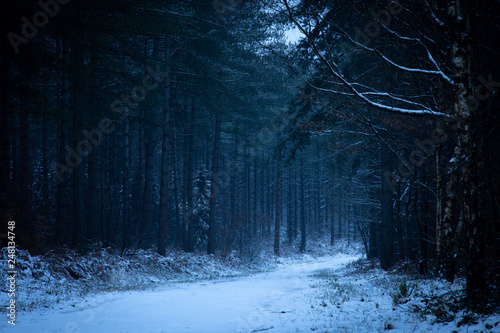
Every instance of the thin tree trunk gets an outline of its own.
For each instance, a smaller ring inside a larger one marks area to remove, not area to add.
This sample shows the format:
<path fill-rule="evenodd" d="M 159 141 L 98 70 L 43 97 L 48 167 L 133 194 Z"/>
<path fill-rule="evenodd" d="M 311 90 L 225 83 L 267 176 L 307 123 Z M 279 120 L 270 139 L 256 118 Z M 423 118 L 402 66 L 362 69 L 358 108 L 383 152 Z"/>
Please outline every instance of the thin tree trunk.
<path fill-rule="evenodd" d="M 398 239 L 399 257 L 400 260 L 403 261 L 406 259 L 405 252 L 405 248 L 403 238 L 402 220 L 401 197 L 401 181 L 398 181 L 396 187 L 396 196 L 397 194 L 396 202 L 396 222 Z"/>
<path fill-rule="evenodd" d="M 86 220 L 84 195 L 85 191 L 84 172 L 83 158 L 85 153 L 82 154 L 84 147 L 79 143 L 84 142 L 84 138 L 82 134 L 82 130 L 84 126 L 85 107 L 87 99 L 85 95 L 84 86 L 87 82 L 86 78 L 87 70 L 84 64 L 84 50 L 77 41 L 72 49 L 72 55 L 75 65 L 78 69 L 76 75 L 72 77 L 73 90 L 72 141 L 73 146 L 67 149 L 69 154 L 71 148 L 71 155 L 75 158 L 73 170 L 73 204 L 72 211 L 73 215 L 72 232 L 72 243 L 74 247 L 78 247 L 81 243 L 82 229 Z"/>
<path fill-rule="evenodd" d="M 171 97 L 170 92 L 171 86 L 170 88 L 170 69 L 169 65 L 170 61 L 170 41 L 166 39 L 165 56 L 165 63 L 168 66 L 166 72 L 169 73 L 165 79 L 163 112 L 162 123 L 162 140 L 161 161 L 160 196 L 159 224 L 158 227 L 158 253 L 163 256 L 166 254 L 167 239 L 168 231 L 168 195 L 170 176 L 169 157 L 171 149 L 170 134 L 170 127 L 171 105 L 170 101 Z"/>
<path fill-rule="evenodd" d="M 296 240 L 298 236 L 298 211 L 299 207 L 298 196 L 298 183 L 297 178 L 298 176 L 297 167 L 294 168 L 293 177 L 293 207 L 294 205 L 293 214 L 293 225 L 292 227 L 293 239 Z"/>
<path fill-rule="evenodd" d="M 86 224 L 87 234 L 87 238 L 89 239 L 100 240 L 100 235 L 98 231 L 98 225 L 100 225 L 99 202 L 100 203 L 98 181 L 99 183 L 99 173 L 98 175 L 100 161 L 99 160 L 99 146 L 95 145 L 93 148 L 93 152 L 88 156 L 88 170 L 87 193 L 87 212 L 88 212 Z"/>
<path fill-rule="evenodd" d="M 9 215 L 5 215 L 11 210 L 9 209 L 13 206 L 12 197 L 11 164 L 13 157 L 11 153 L 11 144 L 10 140 L 11 126 L 11 112 L 7 105 L 8 101 L 8 83 L 7 81 L 8 65 L 3 54 L 0 54 L 0 135 L 0 216 L 5 220 L 13 218 Z M 2 231 L 5 231 L 4 227 L 6 224 L 2 227 Z"/>
<path fill-rule="evenodd" d="M 20 125 L 20 141 L 19 145 L 20 157 L 19 173 L 20 171 L 19 188 L 19 221 L 18 229 L 27 231 L 22 236 L 25 242 L 27 243 L 32 241 L 33 231 L 31 227 L 32 221 L 32 209 L 31 192 L 29 188 L 32 182 L 32 177 L 30 153 L 30 135 L 29 137 L 30 129 L 30 120 L 28 114 L 21 114 Z M 37 244 L 29 244 L 33 246 Z"/>
<path fill-rule="evenodd" d="M 122 251 L 130 246 L 130 223 L 131 225 L 130 216 L 130 149 L 129 126 L 129 120 L 125 119 L 123 138 L 123 167 L 122 190 L 123 214 L 123 223 L 122 246 Z"/>
<path fill-rule="evenodd" d="M 86 190 L 87 197 L 87 210 L 86 233 L 87 240 L 100 240 L 100 234 L 98 231 L 98 225 L 100 225 L 99 202 L 100 202 L 98 186 L 99 177 L 98 173 L 99 167 L 99 156 L 100 158 L 99 148 L 102 138 L 102 134 L 96 136 L 92 130 L 87 139 L 92 145 L 92 151 L 88 156 L 88 168 L 87 191 Z M 99 114 L 89 111 L 88 122 L 94 129 L 99 119 Z M 97 56 L 94 49 L 92 50 L 90 67 L 98 66 L 92 63 L 96 61 Z M 89 104 L 92 109 L 98 110 L 92 98 Z"/>
<path fill-rule="evenodd" d="M 293 181 L 292 176 L 292 170 L 288 170 L 287 192 L 287 215 L 286 213 L 287 221 L 287 233 L 288 243 L 291 244 L 293 240 L 293 223 L 292 216 L 293 204 L 292 195 L 293 197 L 292 188 Z M 292 166 L 291 168 L 288 169 L 292 169 Z"/>
<path fill-rule="evenodd" d="M 44 198 L 43 207 L 44 214 L 48 214 L 48 202 L 47 198 L 49 198 L 48 169 L 49 171 L 48 164 L 48 110 L 49 106 L 48 105 L 49 101 L 48 97 L 49 93 L 48 88 L 49 81 L 46 77 L 48 76 L 45 72 L 43 86 L 42 109 L 42 198 Z"/>
<path fill-rule="evenodd" d="M 173 152 L 172 161 L 173 188 L 174 211 L 174 216 L 173 220 L 176 226 L 172 228 L 172 234 L 175 235 L 175 247 L 184 249 L 182 234 L 183 221 L 182 202 L 183 197 L 182 193 L 179 197 L 179 182 L 183 182 L 184 178 L 179 176 L 178 172 L 177 161 L 179 153 L 178 152 L 178 140 L 176 131 L 174 130 L 173 134 L 172 145 L 172 154 Z M 183 159 L 182 153 L 181 158 Z"/>
<path fill-rule="evenodd" d="M 194 241 L 193 208 L 193 166 L 194 144 L 194 133 L 195 111 L 194 99 L 191 101 L 190 116 L 188 121 L 189 123 L 187 160 L 187 229 L 187 249 L 190 253 L 194 251 Z"/>
<path fill-rule="evenodd" d="M 64 176 L 60 178 L 58 177 L 56 192 L 56 215 L 55 236 L 55 240 L 58 245 L 63 245 L 66 240 L 65 237 L 65 231 L 66 217 L 64 206 L 65 191 Z M 68 105 L 68 94 L 66 74 L 62 69 L 60 72 L 60 79 L 58 83 L 59 96 L 58 100 L 59 108 L 64 115 Z M 65 143 L 64 116 L 60 116 L 62 117 L 58 122 L 57 151 L 57 160 L 61 163 L 65 163 Z M 62 42 L 58 42 L 58 50 L 62 57 L 61 61 L 65 62 L 67 53 L 66 49 L 62 44 Z"/>
<path fill-rule="evenodd" d="M 183 179 L 182 184 L 182 233 L 181 231 L 182 237 L 183 250 L 187 252 L 189 251 L 188 230 L 190 224 L 189 220 L 191 217 L 188 211 L 188 206 L 187 202 L 188 198 L 188 156 L 190 148 L 189 147 L 189 120 L 186 119 L 184 123 L 183 141 L 182 168 Z"/>
<path fill-rule="evenodd" d="M 436 249 L 437 267 L 441 267 L 442 249 L 442 237 L 443 233 L 442 228 L 442 202 L 443 194 L 441 169 L 442 159 L 442 151 L 441 147 L 438 147 L 436 155 L 436 195 L 437 199 L 436 200 Z"/>
<path fill-rule="evenodd" d="M 276 205 L 274 233 L 274 252 L 277 256 L 280 252 L 280 237 L 281 215 L 281 175 L 282 171 L 281 166 L 281 157 L 278 153 L 276 168 L 277 168 L 276 173 L 277 178 L 276 181 Z"/>
<path fill-rule="evenodd" d="M 234 234 L 236 218 L 236 204 L 237 206 L 236 183 L 237 179 L 236 178 L 237 173 L 236 172 L 238 164 L 238 125 L 236 121 L 235 127 L 235 131 L 233 141 L 233 153 L 231 169 L 234 171 L 230 173 L 230 207 L 229 222 L 226 228 L 226 234 L 225 245 L 227 249 L 230 249 Z M 240 251 L 242 250 L 240 246 Z"/>
<path fill-rule="evenodd" d="M 328 199 L 328 203 L 329 211 L 328 217 L 330 221 L 330 246 L 334 246 L 335 241 L 334 224 L 333 204 Z M 333 170 L 332 173 L 332 179 L 331 177 L 332 184 L 330 187 L 332 190 L 332 196 L 335 192 L 334 190 L 335 174 L 335 170 Z"/>
<path fill-rule="evenodd" d="M 381 167 L 381 203 L 382 221 L 381 226 L 382 230 L 381 237 L 381 243 L 377 244 L 380 246 L 381 253 L 380 260 L 382 268 L 386 269 L 390 267 L 394 264 L 393 237 L 393 195 L 391 185 L 388 180 L 389 178 L 384 175 L 391 172 L 390 166 L 391 164 L 391 157 L 389 152 L 384 151 L 382 152 Z"/>
<path fill-rule="evenodd" d="M 207 248 L 207 254 L 214 254 L 216 247 L 215 241 L 216 243 L 216 227 L 215 222 L 216 198 L 218 194 L 218 187 L 217 183 L 218 179 L 219 155 L 219 150 L 221 126 L 221 117 L 220 112 L 216 112 L 215 119 L 214 138 L 213 151 L 212 162 L 211 185 L 209 217 L 208 241 Z"/>
<path fill-rule="evenodd" d="M 307 249 L 306 248 L 306 215 L 305 208 L 306 210 L 305 203 L 305 179 L 304 162 L 302 157 L 300 160 L 300 204 L 301 208 L 300 213 L 301 237 L 300 250 L 301 253 L 305 253 Z"/>

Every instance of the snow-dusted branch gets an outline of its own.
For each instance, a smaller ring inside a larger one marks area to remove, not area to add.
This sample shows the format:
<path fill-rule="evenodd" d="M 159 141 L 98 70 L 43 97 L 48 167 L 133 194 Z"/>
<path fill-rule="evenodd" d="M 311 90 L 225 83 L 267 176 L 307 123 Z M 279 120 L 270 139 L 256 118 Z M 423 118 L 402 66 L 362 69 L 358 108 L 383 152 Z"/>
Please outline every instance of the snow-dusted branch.
<path fill-rule="evenodd" d="M 352 38 L 344 31 L 339 27 L 335 27 L 340 31 L 355 45 L 367 51 L 374 53 L 391 65 L 403 71 L 420 73 L 423 74 L 427 74 L 436 75 L 440 76 L 449 83 L 453 85 L 453 81 L 441 70 L 436 62 L 425 45 L 424 46 L 427 52 L 430 61 L 432 62 L 436 69 L 434 70 L 430 70 L 418 68 L 414 68 L 408 67 L 398 64 L 387 57 L 383 54 L 377 49 L 368 47 L 362 43 L 358 42 Z M 422 44 L 420 40 L 416 39 Z"/>
<path fill-rule="evenodd" d="M 368 98 L 362 93 L 357 90 L 352 83 L 349 82 L 341 73 L 336 63 L 328 61 L 319 50 L 315 42 L 310 35 L 294 16 L 287 0 L 282 0 L 287 9 L 290 19 L 305 36 L 312 47 L 315 53 L 326 66 L 329 72 L 340 81 L 357 97 L 366 103 L 372 106 L 385 111 L 401 114 L 412 115 L 423 115 L 442 116 L 446 118 L 447 114 L 435 111 L 427 107 L 422 108 L 418 103 L 412 101 L 401 99 L 402 102 L 415 107 L 415 109 L 405 108 L 386 105 L 372 100 Z"/>

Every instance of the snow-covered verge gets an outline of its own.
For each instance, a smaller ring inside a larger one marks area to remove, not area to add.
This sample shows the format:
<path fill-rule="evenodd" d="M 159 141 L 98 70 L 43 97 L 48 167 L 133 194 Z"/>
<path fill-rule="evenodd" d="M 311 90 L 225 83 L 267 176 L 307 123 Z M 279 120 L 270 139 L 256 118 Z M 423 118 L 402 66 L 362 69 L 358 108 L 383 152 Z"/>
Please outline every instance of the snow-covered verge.
<path fill-rule="evenodd" d="M 310 331 L 325 332 L 381 332 L 386 331 L 401 332 L 500 332 L 500 312 L 497 311 L 488 315 L 480 315 L 467 311 L 462 303 L 465 281 L 459 280 L 453 283 L 438 279 L 431 279 L 395 272 L 387 272 L 380 269 L 376 263 L 361 259 L 337 270 L 325 269 L 314 272 L 311 276 L 315 282 L 311 285 L 315 291 L 309 295 L 311 307 L 307 316 L 314 324 L 310 326 Z"/>
<path fill-rule="evenodd" d="M 16 255 L 16 302 L 18 310 L 31 310 L 42 307 L 51 307 L 63 301 L 103 292 L 151 289 L 168 283 L 193 281 L 207 279 L 236 276 L 251 272 L 256 267 L 244 265 L 237 257 L 229 256 L 224 258 L 206 255 L 171 251 L 165 256 L 161 256 L 151 250 L 139 250 L 123 256 L 110 249 L 99 248 L 86 255 L 80 255 L 73 251 L 66 249 L 52 251 L 45 255 L 37 256 L 31 256 L 27 250 L 19 250 Z M 2 293 L 0 300 L 3 304 L 7 304 L 7 285 L 2 285 Z M 3 248 L 2 253 L 2 262 L 7 263 L 7 249 Z"/>
<path fill-rule="evenodd" d="M 337 253 L 352 254 L 359 253 L 361 245 L 339 242 L 336 246 L 332 247 L 321 241 L 309 241 L 308 246 L 309 251 L 305 254 L 298 254 L 298 248 L 294 245 L 283 244 L 280 257 L 274 255 L 271 247 L 261 252 L 251 260 L 244 258 L 240 259 L 235 252 L 225 257 L 195 253 L 188 253 L 170 250 L 164 257 L 151 250 L 138 250 L 121 255 L 116 251 L 106 248 L 97 248 L 85 255 L 79 255 L 74 251 L 66 249 L 58 249 L 41 256 L 31 256 L 27 250 L 18 250 L 16 254 L 16 307 L 18 311 L 29 311 L 41 308 L 52 308 L 68 301 L 106 292 L 141 290 L 152 290 L 158 287 L 181 282 L 190 282 L 249 275 L 259 272 L 272 271 L 291 263 L 308 262 L 320 257 L 333 255 Z M 7 280 L 1 287 L 0 304 L 9 304 Z M 7 271 L 8 254 L 6 248 L 2 248 L 1 254 L 4 270 Z"/>
<path fill-rule="evenodd" d="M 243 270 L 236 269 L 242 276 L 220 279 L 203 280 L 191 279 L 192 283 L 184 283 L 182 279 L 147 290 L 133 290 L 108 292 L 60 302 L 53 307 L 31 311 L 21 311 L 17 314 L 15 326 L 0 321 L 0 332 L 41 333 L 67 332 L 78 333 L 130 333 L 134 332 L 167 333 L 191 332 L 198 333 L 273 332 L 277 333 L 310 332 L 332 333 L 343 332 L 486 332 L 500 332 L 500 317 L 499 313 L 482 316 L 466 312 L 459 304 L 464 281 L 451 284 L 440 280 L 420 278 L 414 275 L 382 271 L 375 263 L 360 259 L 358 255 L 339 254 L 314 259 L 312 255 L 275 257 L 262 267 L 275 268 L 265 272 L 245 275 Z M 203 260 L 211 260 L 209 256 L 202 255 Z M 192 258 L 200 255 L 182 254 Z M 307 262 L 297 262 L 302 258 Z"/>

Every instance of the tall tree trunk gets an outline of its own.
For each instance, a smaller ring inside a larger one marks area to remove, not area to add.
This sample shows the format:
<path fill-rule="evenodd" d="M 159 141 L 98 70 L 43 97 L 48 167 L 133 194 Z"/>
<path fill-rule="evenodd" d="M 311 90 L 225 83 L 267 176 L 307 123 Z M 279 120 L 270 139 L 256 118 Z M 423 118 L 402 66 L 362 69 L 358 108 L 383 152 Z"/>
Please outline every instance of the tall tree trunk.
<path fill-rule="evenodd" d="M 194 97 L 191 102 L 189 122 L 188 138 L 187 165 L 187 180 L 186 178 L 187 186 L 187 251 L 192 252 L 194 251 L 194 239 L 193 208 L 193 167 L 194 145 L 194 132 L 195 112 Z"/>
<path fill-rule="evenodd" d="M 155 146 L 154 142 L 155 136 L 151 128 L 152 124 L 152 121 L 149 116 L 146 116 L 146 122 L 144 132 L 144 159 L 145 157 L 144 166 L 144 180 L 143 197 L 141 213 L 141 218 L 139 230 L 142 246 L 148 248 L 151 246 L 151 236 L 152 230 L 151 226 L 152 218 L 152 209 L 154 165 L 153 165 Z"/>
<path fill-rule="evenodd" d="M 233 155 L 231 163 L 232 163 L 231 168 L 232 172 L 230 174 L 230 206 L 229 221 L 226 227 L 226 234 L 225 245 L 227 249 L 230 249 L 231 243 L 233 240 L 235 227 L 236 217 L 237 194 L 236 193 L 237 172 L 236 171 L 238 167 L 238 124 L 239 123 L 235 122 L 234 136 L 233 141 Z M 240 251 L 242 250 L 240 247 Z"/>
<path fill-rule="evenodd" d="M 49 183 L 48 176 L 49 169 L 48 166 L 48 117 L 49 99 L 48 97 L 49 93 L 48 84 L 49 86 L 49 81 L 47 77 L 47 73 L 44 73 L 43 89 L 42 104 L 42 187 L 43 209 L 43 215 L 48 214 Z"/>
<path fill-rule="evenodd" d="M 386 177 L 386 173 L 391 173 L 391 156 L 389 152 L 383 150 L 382 154 L 381 165 L 381 210 L 382 214 L 381 231 L 381 242 L 378 244 L 380 248 L 381 252 L 380 260 L 382 268 L 386 269 L 391 267 L 394 263 L 393 238 L 393 195 L 390 182 L 388 181 L 389 177 Z"/>
<path fill-rule="evenodd" d="M 396 186 L 396 221 L 398 241 L 399 257 L 400 260 L 403 261 L 406 259 L 403 232 L 402 216 L 401 201 L 401 180 L 398 180 Z"/>
<path fill-rule="evenodd" d="M 175 234 L 176 241 L 175 242 L 175 247 L 178 248 L 185 249 L 185 245 L 183 237 L 183 222 L 184 224 L 182 213 L 182 200 L 183 196 L 180 192 L 180 188 L 182 188 L 183 182 L 183 177 L 180 176 L 179 173 L 177 160 L 179 155 L 182 159 L 184 157 L 179 153 L 178 136 L 174 129 L 173 150 L 173 154 L 172 173 L 174 178 L 173 187 L 174 194 L 173 197 L 175 207 L 174 211 L 175 215 L 174 219 L 175 223 L 175 230 L 173 230 L 173 234 Z"/>
<path fill-rule="evenodd" d="M 58 84 L 59 97 L 58 100 L 58 106 L 62 114 L 58 122 L 57 151 L 57 160 L 61 163 L 65 163 L 65 152 L 64 148 L 66 143 L 64 124 L 64 118 L 68 105 L 68 96 L 69 96 L 67 84 L 66 72 L 62 69 L 59 74 L 60 78 Z M 57 177 L 56 198 L 56 214 L 55 237 L 56 244 L 63 245 L 66 240 L 65 233 L 64 231 L 67 219 L 65 212 L 65 204 L 64 200 L 65 196 L 65 178 L 61 176 L 61 178 Z M 58 50 L 62 57 L 61 62 L 66 61 L 67 49 L 62 45 L 62 42 L 58 42 Z"/>
<path fill-rule="evenodd" d="M 293 240 L 293 222 L 292 218 L 293 202 L 292 198 L 293 196 L 292 188 L 293 188 L 292 170 L 288 170 L 287 189 L 287 200 L 286 198 L 287 206 L 287 211 L 286 215 L 287 221 L 287 233 L 288 243 L 291 244 Z"/>
<path fill-rule="evenodd" d="M 305 203 L 305 174 L 303 156 L 300 159 L 300 207 L 301 205 L 300 214 L 300 223 L 301 235 L 300 252 L 302 253 L 306 252 L 306 215 L 305 208 L 306 210 Z"/>
<path fill-rule="evenodd" d="M 122 251 L 130 246 L 130 223 L 131 225 L 130 216 L 130 149 L 129 126 L 129 120 L 128 118 L 124 120 L 123 147 L 123 164 L 122 187 L 123 218 L 122 250 Z"/>
<path fill-rule="evenodd" d="M 245 161 L 244 172 L 245 174 L 244 179 L 245 189 L 244 193 L 245 203 L 244 207 L 245 223 L 245 232 L 247 248 L 249 252 L 248 253 L 251 257 L 253 248 L 252 239 L 252 222 L 250 217 L 251 213 L 250 214 L 251 206 L 251 180 L 250 165 L 249 160 Z M 249 151 L 247 146 L 245 149 L 245 156 L 249 157 Z"/>
<path fill-rule="evenodd" d="M 278 153 L 276 167 L 276 178 L 277 176 L 276 183 L 276 207 L 274 233 L 274 252 L 277 256 L 280 251 L 280 237 L 281 215 L 281 175 L 282 171 L 281 166 L 281 155 L 282 154 Z"/>
<path fill-rule="evenodd" d="M 158 253 L 163 256 L 166 254 L 166 250 L 168 229 L 168 195 L 170 176 L 169 157 L 171 149 L 170 136 L 170 127 L 171 105 L 170 84 L 171 80 L 170 73 L 170 42 L 167 38 L 165 42 L 165 59 L 164 63 L 168 66 L 166 71 L 168 74 L 165 79 L 164 84 L 164 98 L 162 124 L 162 138 L 161 161 L 160 190 L 160 207 L 159 214 L 158 237 Z"/>
<path fill-rule="evenodd" d="M 324 231 L 323 219 L 323 215 L 321 211 L 322 207 L 321 202 L 321 190 L 322 186 L 321 181 L 321 160 L 319 160 L 316 164 L 316 177 L 315 200 L 315 215 L 318 235 L 321 239 L 323 237 Z"/>
<path fill-rule="evenodd" d="M 379 245 L 377 242 L 379 238 L 378 233 L 378 223 L 372 220 L 369 224 L 369 246 L 368 248 L 367 259 L 373 259 L 378 258 L 378 251 Z"/>
<path fill-rule="evenodd" d="M 219 150 L 221 131 L 221 116 L 219 111 L 216 111 L 215 120 L 214 134 L 213 153 L 212 160 L 211 183 L 209 218 L 208 240 L 207 249 L 207 254 L 214 254 L 216 249 L 216 223 L 215 219 L 216 203 L 216 198 L 219 191 L 217 182 L 218 180 L 219 158 Z"/>
<path fill-rule="evenodd" d="M 421 257 L 419 263 L 419 273 L 423 275 L 428 274 L 428 269 L 427 265 L 429 257 L 428 251 L 429 237 L 428 231 L 429 211 L 430 210 L 429 203 L 429 191 L 424 188 L 424 192 L 421 198 L 422 202 L 421 204 L 422 208 L 419 214 L 419 226 L 420 239 Z M 422 178 L 425 180 L 425 177 Z"/>
<path fill-rule="evenodd" d="M 253 237 L 256 237 L 258 232 L 257 217 L 257 209 L 258 211 L 257 202 L 258 202 L 257 198 L 257 194 L 258 188 L 257 189 L 258 179 L 258 173 L 257 162 L 255 156 L 253 156 L 253 183 L 253 199 L 252 197 L 253 206 L 251 210 L 252 226 L 252 233 Z"/>
<path fill-rule="evenodd" d="M 486 226 L 488 222 L 484 204 L 486 200 L 487 193 L 479 188 L 481 178 L 484 168 L 483 146 L 485 133 L 483 121 L 481 115 L 485 110 L 470 105 L 475 95 L 475 88 L 474 81 L 475 75 L 472 25 L 475 19 L 475 1 L 457 1 L 449 4 L 455 8 L 449 11 L 452 25 L 452 61 L 454 65 L 454 102 L 453 109 L 458 126 L 457 137 L 457 146 L 455 150 L 453 167 L 457 170 L 458 176 L 462 191 L 460 201 L 460 209 L 463 216 L 463 228 L 467 242 L 465 246 L 466 280 L 467 298 L 472 305 L 483 305 L 487 303 L 488 295 L 488 290 L 486 282 L 485 246 L 484 241 Z M 447 215 L 444 220 L 451 219 L 455 217 Z"/>
<path fill-rule="evenodd" d="M 298 211 L 299 207 L 298 196 L 299 191 L 298 190 L 298 184 L 299 182 L 297 181 L 298 175 L 298 170 L 297 172 L 298 167 L 295 167 L 293 173 L 293 207 L 294 205 L 293 212 L 293 222 L 292 229 L 293 239 L 296 240 L 298 236 Z"/>
<path fill-rule="evenodd" d="M 331 179 L 332 184 L 329 187 L 332 191 L 329 197 L 330 198 L 327 202 L 329 207 L 329 212 L 328 217 L 330 221 L 330 245 L 333 246 L 335 242 L 335 238 L 334 225 L 335 227 L 334 221 L 333 202 L 332 204 L 331 200 L 335 200 L 335 198 L 332 198 L 335 193 L 335 170 L 333 167 Z"/>
<path fill-rule="evenodd" d="M 21 239 L 28 244 L 33 241 L 32 237 L 34 236 L 32 226 L 32 198 L 30 188 L 32 181 L 32 177 L 30 153 L 30 121 L 28 113 L 20 115 L 20 141 L 19 145 L 20 157 L 20 161 L 19 170 L 20 174 L 19 185 L 19 215 L 18 226 L 19 230 L 25 230 L 25 233 L 23 234 Z M 32 242 L 31 246 L 36 246 Z"/>
<path fill-rule="evenodd" d="M 72 78 L 73 89 L 72 142 L 72 148 L 67 148 L 69 154 L 74 158 L 73 177 L 73 204 L 72 211 L 73 215 L 72 232 L 72 246 L 77 247 L 81 246 L 82 229 L 86 221 L 85 202 L 85 180 L 83 159 L 90 151 L 88 147 L 84 147 L 81 143 L 85 142 L 82 132 L 84 125 L 85 106 L 87 101 L 85 93 L 85 85 L 87 82 L 86 78 L 87 70 L 84 63 L 84 47 L 77 41 L 72 49 L 72 56 L 76 69 L 75 74 Z"/>
<path fill-rule="evenodd" d="M 4 221 L 12 220 L 13 218 L 11 209 L 14 207 L 13 196 L 13 191 L 11 173 L 11 160 L 13 159 L 10 136 L 12 131 L 11 124 L 11 111 L 8 102 L 8 82 L 7 78 L 8 68 L 8 64 L 3 54 L 0 54 L 0 137 L 0 218 Z M 1 230 L 5 232 L 7 229 L 5 228 L 6 224 L 2 222 Z"/>
<path fill-rule="evenodd" d="M 442 249 L 442 223 L 443 219 L 442 214 L 442 200 L 443 196 L 442 177 L 441 165 L 442 165 L 442 148 L 438 146 L 436 154 L 436 216 L 436 253 L 437 267 L 441 267 Z"/>
<path fill-rule="evenodd" d="M 337 230 L 338 239 L 343 239 L 343 218 L 345 214 L 343 207 L 344 198 L 344 194 L 341 190 L 341 186 L 337 186 L 337 195 L 338 193 L 337 200 L 337 221 L 338 227 L 337 225 L 338 232 Z M 341 182 L 343 189 L 344 182 L 341 177 L 340 172 L 339 173 L 339 182 Z"/>
<path fill-rule="evenodd" d="M 267 178 L 266 187 L 266 199 L 267 197 L 266 204 L 266 234 L 269 235 L 271 234 L 271 223 L 273 219 L 272 198 L 272 186 L 269 184 L 272 184 L 273 179 L 272 178 L 272 165 L 273 164 L 269 163 L 269 166 L 266 171 Z M 268 161 L 270 160 L 270 156 L 267 156 Z"/>
<path fill-rule="evenodd" d="M 91 130 L 88 136 L 93 136 L 93 138 L 88 140 L 93 142 L 92 152 L 88 155 L 88 162 L 87 197 L 87 210 L 86 233 L 87 239 L 97 241 L 101 239 L 98 227 L 100 224 L 100 196 L 98 184 L 99 184 L 99 158 L 100 156 L 99 147 L 102 140 L 102 134 L 97 136 L 93 135 Z M 89 112 L 88 123 L 92 128 L 96 128 L 99 120 L 99 112 Z M 98 66 L 95 63 L 97 56 L 94 49 L 92 50 L 90 67 Z M 99 109 L 94 101 L 98 98 L 91 98 L 89 104 L 91 111 Z"/>

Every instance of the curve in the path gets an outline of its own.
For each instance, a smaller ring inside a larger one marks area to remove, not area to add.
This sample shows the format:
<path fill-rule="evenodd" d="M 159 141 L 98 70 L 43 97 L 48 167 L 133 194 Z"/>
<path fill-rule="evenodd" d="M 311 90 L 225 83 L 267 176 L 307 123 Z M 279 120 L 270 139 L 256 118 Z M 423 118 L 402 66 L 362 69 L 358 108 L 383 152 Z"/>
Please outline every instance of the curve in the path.
<path fill-rule="evenodd" d="M 356 257 L 339 256 L 331 258 L 324 258 L 314 262 L 289 265 L 274 272 L 256 274 L 252 276 L 214 281 L 179 284 L 153 291 L 108 294 L 90 298 L 68 309 L 51 310 L 40 313 L 19 314 L 15 326 L 4 328 L 4 332 L 43 333 L 53 332 L 62 333 L 142 333 L 153 332 L 157 333 L 208 332 L 218 333 L 231 332 L 286 332 L 299 325 L 308 305 L 304 296 L 311 290 L 310 274 L 316 270 L 327 268 L 339 268 Z"/>

